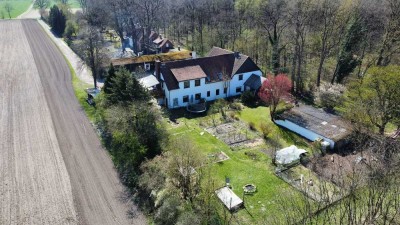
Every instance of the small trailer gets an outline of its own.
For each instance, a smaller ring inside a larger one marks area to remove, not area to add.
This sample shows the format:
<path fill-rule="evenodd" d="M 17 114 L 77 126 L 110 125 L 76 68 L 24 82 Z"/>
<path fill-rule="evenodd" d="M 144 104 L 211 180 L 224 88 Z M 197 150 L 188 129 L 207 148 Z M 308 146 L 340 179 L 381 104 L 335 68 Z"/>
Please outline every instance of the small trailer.
<path fill-rule="evenodd" d="M 87 97 L 86 100 L 89 105 L 94 106 L 95 106 L 95 102 L 94 99 L 100 92 L 100 90 L 96 88 L 88 88 L 84 91 L 87 93 Z"/>

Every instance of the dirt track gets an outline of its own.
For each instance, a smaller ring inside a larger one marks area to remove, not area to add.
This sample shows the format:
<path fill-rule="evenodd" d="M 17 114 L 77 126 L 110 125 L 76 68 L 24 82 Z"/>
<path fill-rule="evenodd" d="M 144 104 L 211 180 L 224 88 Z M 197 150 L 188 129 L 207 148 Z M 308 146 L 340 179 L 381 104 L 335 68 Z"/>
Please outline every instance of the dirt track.
<path fill-rule="evenodd" d="M 99 139 L 78 103 L 73 92 L 69 69 L 63 57 L 35 19 L 22 21 L 0 21 L 0 163 L 0 224 L 146 224 L 145 218 L 127 198 L 108 154 L 101 146 Z"/>

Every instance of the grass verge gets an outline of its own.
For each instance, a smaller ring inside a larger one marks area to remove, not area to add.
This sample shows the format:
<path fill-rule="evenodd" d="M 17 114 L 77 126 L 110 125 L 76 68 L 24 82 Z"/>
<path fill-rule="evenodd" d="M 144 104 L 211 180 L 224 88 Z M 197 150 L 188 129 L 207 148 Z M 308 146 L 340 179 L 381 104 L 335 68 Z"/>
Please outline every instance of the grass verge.
<path fill-rule="evenodd" d="M 95 122 L 96 120 L 96 108 L 92 106 L 91 106 L 86 102 L 87 94 L 85 91 L 86 87 L 87 88 L 93 87 L 92 86 L 81 81 L 77 76 L 71 64 L 65 56 L 64 57 L 65 59 L 71 72 L 72 78 L 72 84 L 74 91 L 75 94 L 82 108 L 85 112 L 91 122 Z"/>
<path fill-rule="evenodd" d="M 71 64 L 67 58 L 63 53 L 59 47 L 54 41 L 50 35 L 46 32 L 45 28 L 41 25 L 42 29 L 51 40 L 58 49 L 64 58 L 69 68 L 71 75 L 71 79 L 74 92 L 76 97 L 82 108 L 88 117 L 91 122 L 95 122 L 96 120 L 96 108 L 92 106 L 91 106 L 86 102 L 87 94 L 85 91 L 86 87 L 87 88 L 93 87 L 92 86 L 80 80 L 79 79 L 74 69 Z"/>

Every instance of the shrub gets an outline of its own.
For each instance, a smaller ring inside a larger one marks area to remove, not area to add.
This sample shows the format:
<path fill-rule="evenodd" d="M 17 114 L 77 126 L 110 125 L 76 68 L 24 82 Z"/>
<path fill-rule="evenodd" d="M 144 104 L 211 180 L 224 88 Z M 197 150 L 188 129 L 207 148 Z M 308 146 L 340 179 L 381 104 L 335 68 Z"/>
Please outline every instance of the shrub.
<path fill-rule="evenodd" d="M 175 224 L 179 214 L 179 210 L 180 202 L 178 198 L 173 196 L 170 196 L 164 200 L 162 204 L 157 210 L 154 217 L 155 221 L 155 224 Z"/>
<path fill-rule="evenodd" d="M 187 224 L 195 225 L 199 225 L 201 224 L 201 220 L 198 215 L 191 211 L 185 211 L 180 215 L 176 224 L 179 225 L 189 225 Z"/>
<path fill-rule="evenodd" d="M 78 31 L 79 28 L 77 23 L 71 20 L 67 20 L 66 25 L 65 32 L 64 30 L 64 35 L 67 39 L 71 39 L 72 37 L 77 35 Z"/>
<path fill-rule="evenodd" d="M 267 138 L 270 133 L 272 132 L 272 128 L 265 123 L 264 122 L 260 124 L 260 128 L 263 134 L 263 137 L 266 138 Z"/>
<path fill-rule="evenodd" d="M 333 111 L 335 107 L 341 105 L 343 101 L 343 94 L 346 88 L 342 85 L 338 84 L 330 85 L 332 84 L 322 84 L 319 91 L 317 94 L 317 104 L 318 104 L 324 108 L 329 111 Z"/>
<path fill-rule="evenodd" d="M 241 96 L 241 101 L 244 105 L 249 106 L 253 106 L 255 103 L 256 98 L 255 98 L 254 94 L 250 91 L 245 91 Z"/>
<path fill-rule="evenodd" d="M 278 115 L 279 115 L 292 108 L 293 108 L 293 104 L 289 104 L 282 101 L 278 104 L 275 114 Z"/>
<path fill-rule="evenodd" d="M 249 157 L 249 158 L 253 160 L 257 160 L 258 159 L 258 155 L 257 154 L 253 152 L 248 151 L 244 153 L 245 155 Z"/>
<path fill-rule="evenodd" d="M 235 119 L 236 117 L 236 116 L 235 112 L 231 112 L 230 111 L 229 116 L 231 119 Z"/>
<path fill-rule="evenodd" d="M 234 102 L 229 105 L 230 109 L 238 111 L 242 110 L 242 105 L 241 104 L 237 102 Z"/>
<path fill-rule="evenodd" d="M 254 131 L 256 130 L 254 122 L 249 122 L 249 128 Z"/>

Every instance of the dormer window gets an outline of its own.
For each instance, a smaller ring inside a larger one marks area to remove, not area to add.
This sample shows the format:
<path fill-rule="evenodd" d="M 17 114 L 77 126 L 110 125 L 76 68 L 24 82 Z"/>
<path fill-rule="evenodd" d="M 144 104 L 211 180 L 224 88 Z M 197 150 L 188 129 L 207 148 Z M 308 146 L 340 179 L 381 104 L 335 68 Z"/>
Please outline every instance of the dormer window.
<path fill-rule="evenodd" d="M 195 80 L 195 86 L 200 86 L 200 79 L 196 79 L 198 80 Z"/>
<path fill-rule="evenodd" d="M 185 90 L 186 88 L 190 88 L 190 81 L 184 81 L 184 86 Z"/>
<path fill-rule="evenodd" d="M 223 80 L 223 76 L 222 73 L 218 73 L 217 75 L 220 82 L 221 81 Z"/>
<path fill-rule="evenodd" d="M 240 74 L 239 77 L 239 81 L 243 80 L 243 74 Z"/>

